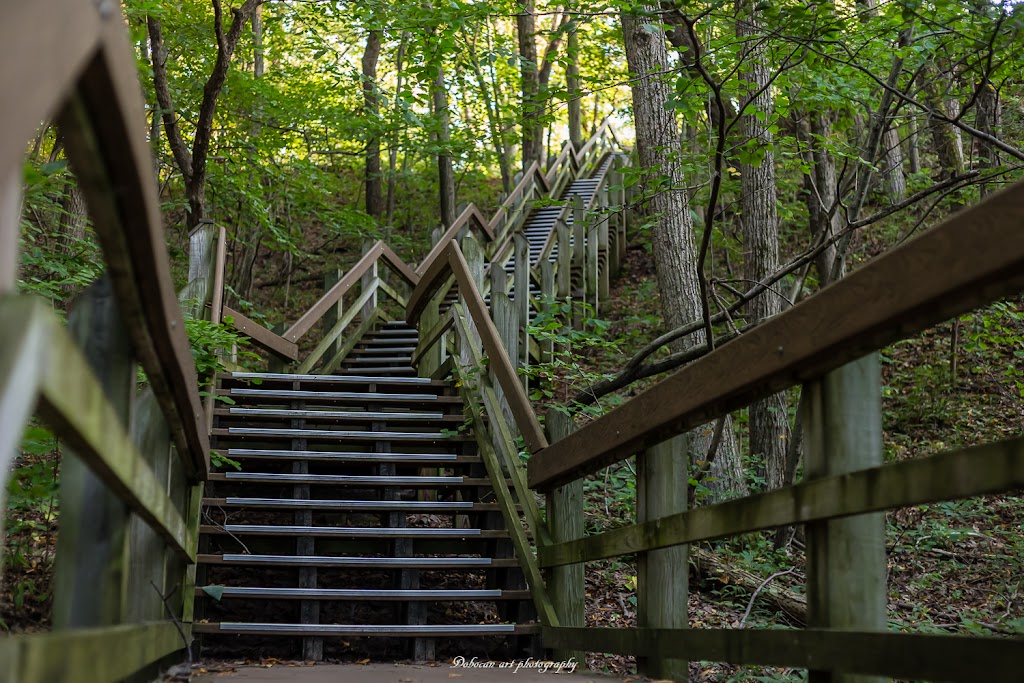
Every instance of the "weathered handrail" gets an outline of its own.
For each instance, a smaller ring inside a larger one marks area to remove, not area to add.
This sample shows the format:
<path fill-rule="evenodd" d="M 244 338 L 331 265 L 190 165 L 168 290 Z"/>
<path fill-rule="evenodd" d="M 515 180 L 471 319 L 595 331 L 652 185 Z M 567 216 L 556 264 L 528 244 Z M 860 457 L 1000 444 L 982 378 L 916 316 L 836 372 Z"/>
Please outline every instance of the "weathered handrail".
<path fill-rule="evenodd" d="M 1002 191 L 980 204 L 964 210 L 929 231 L 874 260 L 816 294 L 679 371 L 568 437 L 549 453 L 538 453 L 530 462 L 530 486 L 544 490 L 621 460 L 648 446 L 776 392 L 827 372 L 869 352 L 1024 287 L 1024 184 Z"/>
<path fill-rule="evenodd" d="M 437 287 L 450 273 L 455 276 L 457 286 L 465 301 L 467 312 L 478 329 L 484 349 L 490 360 L 490 367 L 506 397 L 519 429 L 530 452 L 536 452 L 546 447 L 547 441 L 521 384 L 515 367 L 510 360 L 460 248 L 453 240 L 447 244 L 429 270 L 422 275 L 419 283 L 410 298 L 406 319 L 413 324 L 418 321 L 427 300 Z"/>
<path fill-rule="evenodd" d="M 190 644 L 201 483 L 209 470 L 209 448 L 204 411 L 183 317 L 171 277 L 134 55 L 118 5 L 67 0 L 43 0 L 6 6 L 0 33 L 0 91 L 19 94 L 0 108 L 0 415 L 0 470 L 5 472 L 29 417 L 36 411 L 65 445 L 61 470 L 61 510 L 53 594 L 53 633 L 0 637 L 0 679 L 30 683 L 77 681 L 87 672 L 91 682 L 124 680 Z M 77 300 L 67 328 L 44 303 L 16 295 L 21 176 L 26 145 L 41 123 L 55 118 L 107 265 L 106 275 Z M 136 360 L 143 366 L 150 388 L 138 392 Z M 138 554 L 126 565 L 127 550 L 147 547 L 155 552 Z M 40 49 L 46 58 L 26 61 L 18 57 Z M 168 565 L 164 548 L 177 560 Z"/>
<path fill-rule="evenodd" d="M 564 509 L 587 473 L 637 454 L 637 523 L 595 535 L 583 535 L 582 512 L 577 513 L 575 534 L 553 533 L 559 542 L 538 547 L 539 565 L 560 572 L 590 561 L 637 553 L 638 629 L 583 628 L 583 575 L 548 590 L 554 603 L 564 607 L 562 624 L 574 618 L 576 626 L 545 626 L 545 643 L 554 648 L 619 653 L 641 657 L 641 671 L 657 678 L 686 679 L 687 662 L 697 660 L 807 668 L 816 671 L 958 681 L 976 681 L 980 667 L 986 680 L 1010 681 L 1018 679 L 1024 641 L 987 637 L 943 636 L 886 632 L 886 566 L 884 520 L 878 513 L 897 508 L 1015 490 L 1024 487 L 1024 439 L 1018 438 L 882 465 L 881 380 L 877 349 L 1024 287 L 1024 184 L 1018 184 L 962 212 L 682 369 L 616 409 L 556 441 L 528 461 L 529 483 Z M 686 629 L 687 563 L 688 544 L 801 523 L 806 530 L 808 628 L 802 630 Z M 687 462 L 686 431 L 800 382 L 804 391 L 805 473 L 801 483 L 706 507 L 686 509 Z M 683 482 L 682 486 L 659 487 L 659 482 Z"/>

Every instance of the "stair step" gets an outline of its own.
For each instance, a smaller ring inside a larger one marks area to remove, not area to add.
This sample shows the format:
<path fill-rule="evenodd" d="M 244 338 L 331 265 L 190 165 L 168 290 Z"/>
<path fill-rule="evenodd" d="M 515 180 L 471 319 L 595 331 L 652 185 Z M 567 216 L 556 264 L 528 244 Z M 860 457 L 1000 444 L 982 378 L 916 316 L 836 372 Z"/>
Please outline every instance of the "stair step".
<path fill-rule="evenodd" d="M 397 378 L 374 375 L 354 375 L 346 376 L 315 374 L 261 373 L 233 373 L 221 376 L 225 379 L 230 380 L 257 379 L 266 382 L 289 381 L 348 384 L 382 384 L 436 386 L 447 386 L 447 382 L 418 377 L 406 378 Z"/>
<path fill-rule="evenodd" d="M 499 559 L 472 557 L 412 557 L 406 558 L 384 557 L 260 555 L 238 554 L 226 553 L 222 555 L 208 554 L 199 554 L 197 562 L 204 564 L 259 566 L 306 566 L 378 569 L 382 568 L 451 569 L 467 569 L 517 567 L 519 562 L 514 559 Z"/>
<path fill-rule="evenodd" d="M 199 633 L 216 633 L 258 635 L 333 636 L 374 636 L 385 637 L 430 636 L 438 637 L 474 635 L 480 636 L 491 635 L 518 635 L 539 633 L 540 625 L 491 624 L 415 625 L 349 625 L 327 624 L 288 624 L 221 622 L 219 623 L 197 623 L 193 625 L 193 631 Z"/>
<path fill-rule="evenodd" d="M 243 388 L 231 388 L 227 390 L 220 390 L 217 394 L 235 397 L 268 398 L 302 400 L 306 399 L 341 400 L 364 402 L 390 402 L 461 403 L 461 397 L 422 393 L 350 392 L 341 392 L 306 390 L 249 389 Z"/>
<path fill-rule="evenodd" d="M 358 346 L 351 351 L 351 356 L 374 356 L 389 353 L 396 353 L 405 352 L 410 354 L 414 352 L 416 348 L 415 346 L 382 346 L 368 346 L 362 347 Z"/>
<path fill-rule="evenodd" d="M 366 475 L 286 474 L 242 472 L 226 472 L 224 473 L 210 473 L 209 481 L 270 483 L 331 484 L 368 485 L 380 487 L 458 486 L 473 487 L 491 486 L 489 478 L 472 478 L 457 476 L 426 476 L 410 475 L 406 476 Z"/>
<path fill-rule="evenodd" d="M 353 411 L 333 411 L 315 410 L 251 408 L 234 407 L 227 409 L 216 409 L 215 414 L 219 416 L 250 417 L 273 417 L 295 419 L 322 420 L 395 421 L 415 422 L 434 421 L 452 422 L 461 423 L 465 421 L 464 415 L 459 414 L 429 413 L 425 412 Z"/>
<path fill-rule="evenodd" d="M 305 499 L 270 498 L 228 497 L 226 498 L 204 498 L 204 505 L 223 507 L 249 507 L 265 509 L 271 508 L 348 510 L 394 511 L 415 512 L 457 512 L 461 511 L 478 512 L 488 509 L 496 509 L 496 504 L 482 504 L 471 501 L 406 501 Z"/>
<path fill-rule="evenodd" d="M 484 600 L 524 600 L 530 597 L 529 591 L 523 590 L 479 589 L 363 589 L 230 587 L 229 587 L 223 587 L 220 598 L 302 599 L 366 601 L 461 601 Z M 195 587 L 196 597 L 204 597 L 208 594 L 200 587 Z"/>
<path fill-rule="evenodd" d="M 489 539 L 498 538 L 508 538 L 508 533 L 504 530 L 458 529 L 423 527 L 343 527 L 288 525 L 229 524 L 221 526 L 201 525 L 199 533 L 206 534 L 285 536 L 338 537 L 351 538 L 360 537 L 383 538 L 440 538 L 459 539 L 472 537 Z"/>
<path fill-rule="evenodd" d="M 350 357 L 346 362 L 351 365 L 354 364 L 361 364 L 363 365 L 379 363 L 405 363 L 407 364 L 411 362 L 411 355 L 402 355 L 400 356 L 362 356 Z"/>
<path fill-rule="evenodd" d="M 450 454 L 410 453 L 382 453 L 293 450 L 231 448 L 227 450 L 227 457 L 234 459 L 256 458 L 273 459 L 290 459 L 324 461 L 363 462 L 379 462 L 425 464 L 455 464 L 480 462 L 480 456 Z"/>
<path fill-rule="evenodd" d="M 439 440 L 454 441 L 469 441 L 475 437 L 467 435 L 459 435 L 449 436 L 439 432 L 350 431 L 342 430 L 266 428 L 229 427 L 212 429 L 212 435 L 217 436 L 246 437 L 262 437 L 271 439 L 294 438 L 369 441 L 435 441 Z"/>
<path fill-rule="evenodd" d="M 404 375 L 413 376 L 417 373 L 413 367 L 391 367 L 383 366 L 381 367 L 373 367 L 372 370 L 378 373 L 390 375 Z M 355 374 L 364 372 L 368 369 L 365 366 L 357 368 L 345 368 L 338 373 L 343 376 L 350 373 Z"/>

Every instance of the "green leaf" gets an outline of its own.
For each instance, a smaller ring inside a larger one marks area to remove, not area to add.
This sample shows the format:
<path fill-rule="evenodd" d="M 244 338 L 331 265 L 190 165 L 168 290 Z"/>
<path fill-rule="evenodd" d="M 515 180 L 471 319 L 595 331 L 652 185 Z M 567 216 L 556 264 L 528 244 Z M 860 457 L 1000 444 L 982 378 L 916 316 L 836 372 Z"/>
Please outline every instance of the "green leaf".
<path fill-rule="evenodd" d="M 203 592 L 218 601 L 222 599 L 225 588 L 223 585 L 210 585 L 202 587 Z"/>

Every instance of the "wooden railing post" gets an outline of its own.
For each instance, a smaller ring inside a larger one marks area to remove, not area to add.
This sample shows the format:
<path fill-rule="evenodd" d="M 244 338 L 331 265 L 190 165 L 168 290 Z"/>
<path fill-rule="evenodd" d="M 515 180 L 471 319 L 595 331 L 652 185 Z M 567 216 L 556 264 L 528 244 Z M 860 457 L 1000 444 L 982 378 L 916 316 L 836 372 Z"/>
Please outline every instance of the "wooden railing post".
<path fill-rule="evenodd" d="M 189 260 L 188 283 L 178 298 L 183 306 L 183 315 L 187 318 L 206 319 L 205 310 L 207 302 L 211 301 L 216 259 L 216 237 L 218 230 L 212 220 L 204 219 L 189 235 Z"/>
<path fill-rule="evenodd" d="M 552 490 L 546 495 L 546 516 L 552 544 L 573 540 L 584 537 L 584 503 L 582 479 L 576 479 L 570 483 Z M 584 563 L 553 567 L 548 581 L 549 595 L 560 626 L 581 627 L 585 625 L 585 588 Z M 569 435 L 575 428 L 572 419 L 563 413 L 550 408 L 545 417 L 545 428 L 549 442 L 553 444 Z M 577 650 L 556 651 L 553 658 L 559 661 L 574 659 L 579 662 L 585 662 L 585 653 Z"/>
<path fill-rule="evenodd" d="M 514 362 L 524 367 L 529 364 L 529 334 L 528 330 L 531 304 L 530 299 L 530 258 L 529 243 L 524 235 L 520 232 L 515 235 L 514 240 L 515 255 L 514 270 L 515 306 L 519 327 L 517 331 L 519 336 L 519 356 L 511 356 Z M 520 378 L 526 388 L 528 378 L 524 373 Z"/>
<path fill-rule="evenodd" d="M 378 276 L 378 262 L 374 261 L 367 270 L 361 277 L 361 291 L 366 292 L 372 285 L 374 281 Z M 361 314 L 364 321 L 368 319 L 369 317 L 377 307 L 377 294 L 375 291 L 362 307 Z M 364 245 L 363 251 L 364 255 L 374 243 L 375 242 L 369 242 Z"/>
<path fill-rule="evenodd" d="M 557 310 L 554 262 L 544 258 L 540 265 L 541 275 L 541 291 L 543 310 L 550 315 L 554 314 Z M 539 341 L 540 356 L 539 361 L 543 363 L 550 362 L 553 356 L 553 341 Z"/>
<path fill-rule="evenodd" d="M 884 513 L 872 513 L 806 524 L 808 627 L 865 631 L 886 631 L 886 566 Z M 873 353 L 837 369 L 803 386 L 806 395 L 804 420 L 805 478 L 809 480 L 843 474 L 882 465 L 881 382 L 879 354 Z M 809 671 L 809 683 L 881 683 L 884 678 L 825 671 Z"/>
<path fill-rule="evenodd" d="M 586 301 L 587 293 L 586 287 L 587 283 L 585 258 L 586 254 L 586 217 L 582 197 L 575 195 L 573 199 L 573 232 L 572 273 L 576 279 L 576 285 L 572 293 L 573 301 L 573 319 L 572 324 L 573 328 L 578 330 L 582 329 L 583 314 L 580 306 Z"/>
<path fill-rule="evenodd" d="M 339 299 L 336 304 L 330 307 L 324 314 L 322 326 L 323 332 L 326 335 L 334 327 L 344 314 L 343 303 L 342 299 Z M 324 291 L 329 292 L 334 285 L 343 277 L 344 273 L 340 268 L 331 268 L 326 270 L 324 277 Z M 329 345 L 324 355 L 327 359 L 331 359 L 337 354 L 340 349 L 342 342 L 340 337 Z"/>
<path fill-rule="evenodd" d="M 688 544 L 638 553 L 637 584 L 638 627 L 643 628 L 684 629 L 688 627 Z M 637 522 L 642 523 L 673 514 L 686 511 L 688 483 L 687 454 L 687 437 L 683 433 L 654 446 L 637 458 Z M 652 678 L 679 681 L 688 681 L 688 664 L 686 659 L 652 658 L 640 658 L 637 670 Z M 679 646 L 685 649 L 685 642 Z"/>
<path fill-rule="evenodd" d="M 573 250 L 570 240 L 570 233 L 569 226 L 563 221 L 559 220 L 555 225 L 558 246 L 556 295 L 560 303 L 571 295 L 572 268 Z"/>
<path fill-rule="evenodd" d="M 585 269 L 585 278 L 586 300 L 593 308 L 592 315 L 597 316 L 600 302 L 602 300 L 599 282 L 599 249 L 600 243 L 598 223 L 600 216 L 592 212 L 587 212 L 585 220 L 587 238 L 586 242 Z"/>
<path fill-rule="evenodd" d="M 12 164 L 13 168 L 2 168 L 0 178 L 0 293 L 14 290 L 17 283 L 17 274 L 19 261 L 18 248 L 20 233 L 20 222 L 22 185 L 21 166 Z"/>
<path fill-rule="evenodd" d="M 123 622 L 128 610 L 127 598 L 128 578 L 127 552 L 128 508 L 68 447 L 64 450 L 60 486 L 61 515 L 54 575 L 53 625 L 55 629 L 111 625 Z M 129 425 L 137 377 L 131 341 L 120 316 L 110 279 L 104 276 L 79 297 L 69 318 L 70 331 L 103 388 L 106 398 L 125 426 Z"/>

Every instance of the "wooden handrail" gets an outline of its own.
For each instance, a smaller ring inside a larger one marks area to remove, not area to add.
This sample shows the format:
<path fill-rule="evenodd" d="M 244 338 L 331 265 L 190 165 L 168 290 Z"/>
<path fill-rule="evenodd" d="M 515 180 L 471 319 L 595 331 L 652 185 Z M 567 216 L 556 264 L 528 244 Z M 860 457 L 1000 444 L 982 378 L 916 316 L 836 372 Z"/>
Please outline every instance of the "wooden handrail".
<path fill-rule="evenodd" d="M 454 239 L 465 226 L 475 224 L 489 242 L 494 239 L 494 233 L 488 221 L 486 221 L 475 205 L 471 203 L 463 211 L 441 237 L 424 259 L 416 271 L 417 275 L 421 277 L 438 257 L 448 242 Z"/>
<path fill-rule="evenodd" d="M 198 392 L 198 381 L 184 322 L 170 274 L 163 226 L 151 160 L 151 149 L 138 122 L 146 119 L 139 87 L 135 60 L 119 12 L 115 19 L 102 22 L 98 52 L 91 58 L 57 120 L 64 134 L 67 156 L 83 191 L 121 311 L 139 359 L 170 426 L 175 445 L 203 476 L 209 467 L 209 443 L 205 425 L 205 413 Z M 74 14 L 82 3 L 50 2 L 44 5 Z M 68 25 L 68 17 L 63 15 L 55 24 Z M 32 127 L 47 116 L 41 110 Z M 19 22 L 5 22 L 5 27 L 17 27 Z M 25 110 L 20 106 L 4 109 Z"/>
<path fill-rule="evenodd" d="M 547 441 L 527 397 L 514 366 L 507 355 L 496 328 L 457 242 L 453 240 L 445 245 L 440 257 L 431 264 L 430 270 L 422 275 L 420 282 L 412 293 L 407 311 L 407 320 L 412 324 L 416 323 L 427 301 L 438 286 L 449 274 L 454 274 L 459 291 L 465 299 L 466 309 L 476 325 L 493 372 L 505 396 L 528 449 L 532 453 L 547 447 Z"/>
<path fill-rule="evenodd" d="M 793 385 L 821 375 L 867 353 L 1024 287 L 1024 183 L 1020 183 L 956 214 L 942 224 L 878 258 L 792 308 L 726 344 L 577 431 L 550 450 L 537 453 L 529 462 L 529 486 L 545 491 L 623 459 L 651 445 Z"/>
<path fill-rule="evenodd" d="M 336 304 L 360 279 L 377 261 L 383 258 L 386 263 L 411 286 L 415 287 L 420 280 L 420 275 L 406 264 L 381 240 L 371 246 L 355 266 L 351 269 L 302 316 L 285 331 L 282 337 L 289 342 L 296 342 Z"/>
<path fill-rule="evenodd" d="M 231 318 L 234 329 L 245 335 L 258 346 L 285 360 L 294 361 L 298 359 L 298 349 L 296 344 L 285 339 L 239 312 L 229 307 L 223 306 L 223 318 Z"/>

